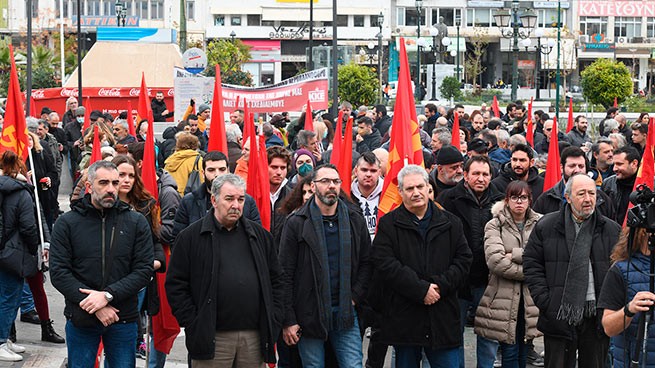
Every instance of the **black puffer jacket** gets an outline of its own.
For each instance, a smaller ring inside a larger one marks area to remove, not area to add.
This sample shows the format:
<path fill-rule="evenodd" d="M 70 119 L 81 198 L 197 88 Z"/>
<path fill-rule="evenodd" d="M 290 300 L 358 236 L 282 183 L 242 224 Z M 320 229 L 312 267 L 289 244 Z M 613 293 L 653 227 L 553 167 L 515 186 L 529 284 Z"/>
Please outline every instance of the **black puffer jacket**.
<path fill-rule="evenodd" d="M 460 317 L 457 290 L 465 284 L 472 259 L 471 253 L 463 233 L 462 223 L 455 215 L 439 209 L 434 204 L 430 203 L 432 213 L 425 240 L 420 234 L 413 215 L 403 206 L 382 217 L 373 243 L 371 260 L 375 267 L 373 279 L 369 292 L 369 301 L 374 309 L 382 315 L 381 331 L 373 336 L 374 340 L 391 345 L 413 345 L 440 349 L 461 346 Z M 431 306 L 424 305 L 424 298 L 431 283 L 439 285 L 441 299 Z"/>
<path fill-rule="evenodd" d="M 509 183 L 518 179 L 511 167 L 511 161 L 503 166 L 498 176 L 491 181 L 491 182 L 501 194 L 505 193 Z M 532 194 L 533 205 L 537 199 L 542 194 L 543 190 L 544 178 L 539 175 L 538 171 L 534 166 L 529 169 L 527 182 L 530 187 Z"/>
<path fill-rule="evenodd" d="M 535 304 L 540 311 L 537 328 L 547 336 L 563 338 L 571 340 L 575 335 L 575 327 L 556 317 L 561 303 L 570 257 L 570 253 L 565 234 L 565 209 L 545 215 L 536 225 L 530 236 L 523 255 L 523 267 L 525 280 Z M 596 225 L 594 231 L 590 259 L 592 266 L 596 299 L 600 296 L 601 287 L 611 263 L 610 254 L 618 239 L 620 226 L 610 219 L 596 212 Z M 601 323 L 602 312 L 597 313 L 599 335 L 604 333 Z"/>
<path fill-rule="evenodd" d="M 535 202 L 532 209 L 541 214 L 546 214 L 558 211 L 560 210 L 565 202 L 563 200 L 564 184 L 561 179 L 557 184 L 542 194 Z M 611 219 L 615 218 L 615 207 L 607 195 L 601 190 L 597 190 L 596 207 L 603 215 Z"/>
<path fill-rule="evenodd" d="M 633 177 L 626 179 L 620 179 L 615 175 L 613 175 L 603 181 L 601 188 L 607 195 L 616 208 L 615 215 L 612 219 L 618 223 L 623 223 L 629 204 L 629 196 L 632 191 L 636 177 L 636 173 Z"/>
<path fill-rule="evenodd" d="M 30 254 L 36 254 L 40 242 L 35 213 L 35 203 L 33 195 L 30 193 L 35 189 L 30 185 L 10 177 L 2 175 L 0 178 L 0 191 L 2 208 L 4 236 L 8 237 L 9 241 L 20 241 Z M 18 232 L 18 237 L 9 237 L 11 234 Z"/>
<path fill-rule="evenodd" d="M 137 293 L 147 285 L 153 275 L 153 250 L 152 233 L 147 221 L 143 215 L 130 209 L 128 205 L 118 200 L 112 208 L 101 211 L 92 206 L 89 193 L 84 198 L 74 203 L 71 211 L 59 217 L 53 228 L 50 251 L 51 263 L 50 272 L 53 286 L 65 297 L 65 316 L 70 319 L 77 314 L 88 314 L 78 306 L 87 295 L 80 292 L 80 288 L 109 291 L 115 299 L 109 304 L 119 310 L 118 315 L 121 322 L 133 322 L 137 320 Z M 105 256 L 105 267 L 108 267 L 112 234 L 114 238 L 114 252 L 111 268 L 107 270 L 107 282 L 103 289 L 103 263 L 102 250 L 104 244 Z"/>
<path fill-rule="evenodd" d="M 438 196 L 438 201 L 443 207 L 443 208 L 457 216 L 462 222 L 465 236 L 470 249 L 472 250 L 473 259 L 468 280 L 468 286 L 478 287 L 487 285 L 489 272 L 486 263 L 484 251 L 484 229 L 487 222 L 492 219 L 491 208 L 495 203 L 505 197 L 491 184 L 479 202 L 464 184 L 464 179 L 453 188 L 443 192 Z M 461 297 L 467 297 L 464 293 Z"/>

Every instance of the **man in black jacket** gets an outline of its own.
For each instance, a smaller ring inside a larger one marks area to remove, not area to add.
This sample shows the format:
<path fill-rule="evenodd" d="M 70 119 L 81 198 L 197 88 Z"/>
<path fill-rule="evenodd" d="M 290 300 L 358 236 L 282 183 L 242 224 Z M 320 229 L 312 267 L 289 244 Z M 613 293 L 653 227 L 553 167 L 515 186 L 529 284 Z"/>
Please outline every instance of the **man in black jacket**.
<path fill-rule="evenodd" d="M 214 179 L 211 190 L 213 210 L 179 234 L 170 261 L 166 282 L 166 291 L 173 314 L 186 332 L 186 345 L 194 368 L 222 366 L 249 367 L 263 367 L 264 362 L 275 363 L 274 345 L 278 335 L 282 316 L 283 300 L 281 282 L 282 272 L 278 262 L 272 236 L 260 225 L 241 216 L 245 200 L 245 181 L 233 174 L 225 174 Z"/>
<path fill-rule="evenodd" d="M 487 222 L 492 219 L 491 207 L 505 196 L 490 185 L 491 177 L 491 164 L 487 156 L 472 156 L 466 163 L 464 167 L 464 179 L 453 188 L 441 193 L 438 198 L 438 202 L 448 211 L 452 213 L 462 221 L 465 235 L 473 256 L 469 276 L 460 292 L 461 333 L 463 334 L 465 325 L 467 309 L 471 308 L 473 315 L 487 284 L 489 271 L 486 264 L 484 250 L 484 228 Z M 478 366 L 487 367 L 493 364 L 499 343 L 477 335 L 477 358 Z M 463 348 L 460 348 L 460 360 L 463 361 Z"/>
<path fill-rule="evenodd" d="M 334 350 L 339 367 L 362 367 L 362 343 L 356 309 L 364 302 L 371 269 L 369 258 L 370 237 L 363 217 L 339 197 L 341 182 L 337 168 L 329 163 L 316 168 L 312 175 L 312 188 L 314 195 L 306 204 L 289 216 L 284 227 L 280 244 L 280 259 L 284 272 L 283 284 L 285 307 L 283 338 L 288 345 L 298 345 L 303 367 L 323 367 L 325 363 L 324 341 L 329 340 Z"/>
<path fill-rule="evenodd" d="M 118 367 L 134 365 L 136 357 L 134 343 L 137 337 L 137 293 L 146 286 L 153 275 L 153 252 L 152 233 L 145 217 L 118 199 L 119 174 L 115 165 L 106 161 L 98 161 L 88 168 L 86 187 L 90 193 L 74 205 L 71 211 L 59 217 L 53 230 L 50 251 L 52 284 L 65 298 L 66 333 L 68 352 L 68 368 L 93 367 L 99 343 L 102 337 L 109 365 Z"/>
<path fill-rule="evenodd" d="M 596 186 L 594 180 L 581 173 L 573 176 L 567 181 L 565 189 L 566 205 L 556 212 L 545 215 L 537 224 L 528 241 L 523 257 L 525 280 L 535 304 L 540 310 L 537 328 L 544 333 L 545 367 L 575 367 L 577 361 L 579 367 L 605 367 L 609 342 L 601 324 L 602 311 L 597 308 L 597 302 L 603 281 L 611 263 L 610 254 L 618 239 L 620 226 L 596 210 Z"/>
<path fill-rule="evenodd" d="M 380 133 L 373 125 L 373 121 L 365 116 L 358 119 L 357 124 L 357 135 L 355 139 L 357 144 L 356 149 L 358 153 L 362 154 L 365 152 L 370 152 L 380 147 L 381 145 L 381 137 Z"/>
<path fill-rule="evenodd" d="M 169 111 L 166 106 L 166 104 L 164 100 L 164 96 L 163 92 L 157 92 L 154 99 L 151 102 L 151 108 L 153 112 L 154 122 L 165 122 L 167 118 L 174 116 L 174 111 Z"/>
<path fill-rule="evenodd" d="M 604 180 L 601 188 L 608 196 L 614 204 L 616 208 L 615 215 L 612 219 L 618 223 L 623 224 L 629 204 L 629 198 L 630 194 L 633 190 L 639 167 L 641 156 L 634 147 L 624 146 L 613 151 L 613 167 L 614 175 Z"/>
<path fill-rule="evenodd" d="M 517 180 L 525 181 L 529 184 L 532 194 L 533 202 L 542 194 L 544 179 L 539 175 L 538 171 L 534 165 L 534 151 L 528 145 L 522 144 L 516 144 L 512 150 L 510 162 L 503 166 L 498 176 L 490 182 L 501 193 L 505 193 L 506 189 L 510 182 Z"/>
<path fill-rule="evenodd" d="M 183 230 L 193 223 L 203 218 L 212 207 L 211 200 L 211 189 L 213 180 L 218 177 L 229 173 L 228 168 L 227 157 L 221 151 L 211 151 L 204 155 L 202 165 L 204 180 L 204 184 L 192 192 L 187 194 L 183 197 L 179 207 L 175 213 L 173 228 L 173 237 L 175 238 Z M 243 212 L 244 217 L 261 224 L 259 213 L 254 200 L 250 195 L 246 194 Z"/>
<path fill-rule="evenodd" d="M 392 118 L 389 116 L 387 114 L 386 106 L 381 104 L 379 105 L 375 105 L 373 111 L 375 115 L 375 122 L 374 127 L 379 131 L 381 136 L 384 137 L 388 132 L 392 124 Z"/>
<path fill-rule="evenodd" d="M 463 342 L 460 326 L 460 316 L 457 292 L 466 282 L 471 260 L 471 252 L 467 244 L 461 221 L 454 215 L 437 207 L 428 197 L 428 175 L 422 167 L 409 164 L 398 173 L 399 190 L 403 202 L 400 207 L 381 218 L 372 249 L 372 262 L 375 266 L 374 280 L 369 294 L 372 307 L 382 315 L 381 331 L 373 336 L 374 341 L 395 345 L 396 353 L 396 363 L 399 368 L 419 366 L 423 350 L 432 367 L 442 366 L 455 367 L 460 366 L 459 348 Z"/>

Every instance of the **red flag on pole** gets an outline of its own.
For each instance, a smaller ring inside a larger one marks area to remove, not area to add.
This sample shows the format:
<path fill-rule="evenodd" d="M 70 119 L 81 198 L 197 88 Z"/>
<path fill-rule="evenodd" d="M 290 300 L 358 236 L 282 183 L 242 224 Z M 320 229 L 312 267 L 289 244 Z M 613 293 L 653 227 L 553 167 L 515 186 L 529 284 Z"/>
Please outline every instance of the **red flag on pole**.
<path fill-rule="evenodd" d="M 84 121 L 83 128 L 83 132 L 85 132 L 90 126 L 90 114 L 92 109 L 91 105 L 90 98 L 88 95 L 84 104 L 85 110 Z"/>
<path fill-rule="evenodd" d="M 330 159 L 330 163 L 336 166 L 338 165 L 341 155 L 341 147 L 343 142 L 342 127 L 343 111 L 339 110 L 335 132 L 333 140 L 332 151 Z"/>
<path fill-rule="evenodd" d="M 560 158 L 558 140 L 557 118 L 553 117 L 553 126 L 551 131 L 546 169 L 543 190 L 544 192 L 551 188 L 561 180 L 561 173 Z"/>
<path fill-rule="evenodd" d="M 207 150 L 210 151 L 219 151 L 225 154 L 228 153 L 227 148 L 226 127 L 225 129 L 221 78 L 220 73 L 220 66 L 216 63 L 215 70 L 215 79 L 211 113 L 211 125 Z"/>
<path fill-rule="evenodd" d="M 28 140 L 25 116 L 22 97 L 14 58 L 13 47 L 9 44 L 9 49 L 11 64 L 9 84 L 7 95 L 5 114 L 5 119 L 0 142 L 0 152 L 8 151 L 13 151 L 21 158 L 23 162 L 28 158 Z"/>
<path fill-rule="evenodd" d="M 528 110 L 527 121 L 528 121 L 526 129 L 526 141 L 531 145 L 529 146 L 534 147 L 534 135 L 533 116 L 532 112 L 533 98 L 531 97 L 530 101 L 528 104 Z"/>
<path fill-rule="evenodd" d="M 618 100 L 616 96 L 614 99 L 614 102 L 613 107 L 618 108 Z"/>
<path fill-rule="evenodd" d="M 253 127 L 249 130 L 250 152 L 248 166 L 247 193 L 252 196 L 256 203 L 259 211 L 262 222 L 262 226 L 268 230 L 270 229 L 271 212 L 270 195 L 270 185 L 268 177 L 268 163 L 264 138 L 262 134 L 255 135 L 254 121 L 254 117 L 249 116 L 247 123 Z"/>
<path fill-rule="evenodd" d="M 416 117 L 414 98 L 412 93 L 409 66 L 404 39 L 400 38 L 400 67 L 397 94 L 394 110 L 389 150 L 388 172 L 384 179 L 383 189 L 378 210 L 378 218 L 392 211 L 402 202 L 398 189 L 397 173 L 407 164 L 423 165 L 423 157 L 418 125 Z"/>
<path fill-rule="evenodd" d="M 459 118 L 459 114 L 455 111 L 453 111 L 454 122 L 453 125 L 451 135 L 451 145 L 454 147 L 459 151 L 460 149 L 460 145 L 461 145 L 459 132 L 460 130 Z"/>
<path fill-rule="evenodd" d="M 152 317 L 153 338 L 155 349 L 169 355 L 173 344 L 180 331 L 179 325 L 176 319 L 173 315 L 167 299 L 165 287 L 166 272 L 156 272 L 157 282 L 157 287 L 159 292 L 160 304 L 159 312 Z M 162 244 L 167 265 L 170 257 L 170 248 L 168 244 Z"/>
<path fill-rule="evenodd" d="M 93 137 L 92 152 L 91 157 L 89 162 L 89 166 L 96 162 L 97 161 L 102 160 L 101 147 L 100 149 L 101 144 L 99 138 L 99 129 L 97 124 L 94 124 L 94 132 Z"/>
<path fill-rule="evenodd" d="M 574 126 L 574 119 L 573 114 L 574 116 L 573 109 L 573 101 L 571 97 L 569 100 L 568 119 L 567 124 L 566 133 L 570 132 L 573 128 Z"/>
<path fill-rule="evenodd" d="M 649 125 L 648 136 L 646 136 L 650 139 L 650 143 L 652 147 L 655 147 L 655 132 L 652 130 L 655 129 L 655 117 L 650 117 L 649 120 Z M 652 135 L 651 132 L 653 132 L 654 133 Z"/>
<path fill-rule="evenodd" d="M 309 99 L 307 101 L 305 115 L 304 130 L 312 131 L 313 132 L 314 130 L 313 117 L 311 105 Z"/>
<path fill-rule="evenodd" d="M 129 130 L 129 134 L 135 137 L 136 137 L 136 133 L 134 119 L 132 113 L 132 107 L 131 102 L 129 99 L 127 102 L 127 117 L 126 117 L 128 125 Z"/>
<path fill-rule="evenodd" d="M 653 156 L 653 149 L 655 146 L 653 142 L 655 139 L 655 133 L 653 130 L 655 126 L 654 118 L 650 118 L 648 134 L 645 147 L 632 191 L 634 192 L 640 185 L 645 184 L 650 190 L 654 190 L 655 164 L 655 160 Z M 627 210 L 623 223 L 623 227 L 626 227 L 627 215 Z M 633 206 L 632 201 L 628 203 L 628 212 Z"/>
<path fill-rule="evenodd" d="M 153 125 L 154 117 L 148 97 L 148 90 L 145 81 L 144 73 L 142 73 L 142 77 L 141 86 L 139 94 L 139 101 L 138 112 L 142 119 L 146 119 L 148 123 L 148 129 L 144 148 L 144 152 L 141 176 L 145 187 L 155 199 L 158 199 L 158 191 L 156 170 L 154 136 L 154 129 Z"/>
<path fill-rule="evenodd" d="M 40 118 L 40 116 L 37 112 L 35 101 L 33 97 L 31 95 L 30 97 L 30 113 L 29 115 L 35 118 Z"/>
<path fill-rule="evenodd" d="M 149 100 L 149 95 L 145 80 L 145 74 L 146 73 L 142 72 L 142 77 L 137 108 L 137 121 L 141 121 L 145 119 L 149 119 L 149 115 L 152 111 L 151 108 L 151 104 Z"/>
<path fill-rule="evenodd" d="M 353 116 L 350 116 L 347 122 L 343 140 L 341 146 L 341 150 L 339 160 L 337 164 L 339 175 L 342 181 L 341 186 L 341 190 L 350 197 L 352 178 L 352 143 Z"/>
<path fill-rule="evenodd" d="M 236 97 L 235 110 L 238 110 L 239 109 L 240 95 L 237 95 Z"/>
<path fill-rule="evenodd" d="M 494 113 L 495 117 L 500 118 L 500 109 L 498 103 L 497 96 L 495 95 L 494 94 L 493 99 L 492 106 L 491 106 Z"/>

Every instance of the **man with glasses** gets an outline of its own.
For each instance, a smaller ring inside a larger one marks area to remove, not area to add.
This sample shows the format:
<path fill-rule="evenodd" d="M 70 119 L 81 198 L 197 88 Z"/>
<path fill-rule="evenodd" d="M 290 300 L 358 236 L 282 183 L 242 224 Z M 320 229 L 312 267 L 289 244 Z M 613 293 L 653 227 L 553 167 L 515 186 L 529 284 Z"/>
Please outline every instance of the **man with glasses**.
<path fill-rule="evenodd" d="M 549 150 L 550 140 L 551 136 L 551 132 L 553 128 L 554 123 L 552 119 L 548 119 L 543 123 L 544 138 L 539 142 L 535 144 L 535 151 L 539 154 L 547 154 Z M 558 129 L 558 142 L 568 142 L 568 138 Z"/>
<path fill-rule="evenodd" d="M 289 216 L 283 230 L 280 245 L 280 262 L 284 271 L 283 282 L 285 306 L 285 316 L 283 320 L 283 339 L 289 345 L 298 345 L 303 368 L 325 367 L 325 341 L 330 340 L 339 367 L 362 367 L 362 344 L 357 311 L 363 302 L 371 271 L 369 260 L 370 237 L 363 216 L 340 198 L 341 181 L 337 168 L 329 163 L 316 168 L 312 175 L 311 187 L 314 193 L 307 203 Z"/>

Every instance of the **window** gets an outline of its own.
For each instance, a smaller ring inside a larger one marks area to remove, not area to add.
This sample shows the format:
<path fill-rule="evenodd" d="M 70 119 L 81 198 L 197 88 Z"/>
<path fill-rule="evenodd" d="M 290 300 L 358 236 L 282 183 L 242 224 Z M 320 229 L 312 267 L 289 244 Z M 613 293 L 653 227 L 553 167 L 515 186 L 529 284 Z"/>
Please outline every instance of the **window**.
<path fill-rule="evenodd" d="M 32 18 L 37 18 L 39 15 L 38 8 L 39 10 L 39 4 L 38 0 L 32 0 L 32 4 L 31 2 L 32 8 Z"/>
<path fill-rule="evenodd" d="M 650 38 L 655 38 L 655 18 L 651 17 L 648 17 L 647 20 L 647 37 Z"/>
<path fill-rule="evenodd" d="M 353 15 L 354 26 L 357 27 L 364 27 L 364 16 L 360 15 L 355 15 L 354 17 Z"/>
<path fill-rule="evenodd" d="M 538 19 L 537 20 L 537 27 L 546 28 L 557 28 L 557 22 L 558 18 L 557 9 L 538 9 L 537 12 Z M 560 19 L 562 23 L 566 20 L 566 9 L 561 9 Z"/>
<path fill-rule="evenodd" d="M 327 27 L 332 27 L 332 21 L 324 21 L 323 23 L 322 21 L 322 26 Z"/>
<path fill-rule="evenodd" d="M 241 16 L 239 15 L 232 15 L 231 18 L 231 25 L 234 26 L 241 26 Z"/>
<path fill-rule="evenodd" d="M 187 3 L 186 10 L 186 16 L 188 20 L 194 21 L 195 19 L 195 1 L 191 0 L 187 0 L 186 5 Z"/>
<path fill-rule="evenodd" d="M 491 27 L 496 25 L 492 24 L 493 20 L 492 13 L 492 9 L 483 9 L 479 8 L 473 9 L 469 8 L 467 10 L 466 25 L 470 27 Z"/>
<path fill-rule="evenodd" d="M 215 15 L 214 18 L 214 26 L 225 26 L 225 15 Z"/>
<path fill-rule="evenodd" d="M 69 5 L 67 0 L 64 0 L 63 3 L 63 17 L 65 18 L 69 18 L 68 8 L 68 4 Z M 59 18 L 62 14 L 62 11 L 59 6 L 59 1 L 55 1 L 55 17 Z"/>
<path fill-rule="evenodd" d="M 302 26 L 304 22 L 298 21 L 280 21 L 280 26 L 287 27 L 298 27 Z"/>
<path fill-rule="evenodd" d="M 163 19 L 164 17 L 164 1 L 162 0 L 150 0 L 151 10 L 150 15 L 150 19 L 157 20 Z"/>
<path fill-rule="evenodd" d="M 405 8 L 405 25 L 408 26 L 417 26 L 418 22 L 419 15 L 417 9 L 415 8 Z M 425 15 L 426 9 L 422 7 L 421 14 L 421 25 L 425 25 L 425 19 L 426 19 Z"/>
<path fill-rule="evenodd" d="M 276 26 L 275 25 L 275 21 L 271 20 L 262 20 L 261 22 L 261 26 L 272 27 Z"/>
<path fill-rule="evenodd" d="M 379 27 L 380 25 L 378 23 L 378 15 L 372 15 L 368 17 L 370 18 L 369 22 L 371 27 Z"/>
<path fill-rule="evenodd" d="M 102 5 L 103 11 L 103 15 L 108 16 L 114 16 L 116 15 L 115 10 L 115 3 L 112 3 L 106 0 L 104 1 L 103 2 L 103 7 Z"/>
<path fill-rule="evenodd" d="M 260 26 L 261 20 L 261 15 L 257 14 L 251 14 L 247 15 L 247 25 L 250 26 Z"/>
<path fill-rule="evenodd" d="M 588 17 L 580 16 L 580 29 L 581 33 L 589 36 L 602 35 L 603 37 L 607 35 L 607 31 L 608 17 Z"/>
<path fill-rule="evenodd" d="M 405 8 L 399 7 L 397 11 L 397 25 L 401 26 L 405 26 Z"/>
<path fill-rule="evenodd" d="M 615 34 L 615 38 L 620 37 L 626 37 L 630 39 L 634 37 L 641 37 L 641 17 L 615 17 L 615 25 L 614 30 Z"/>
<path fill-rule="evenodd" d="M 101 15 L 100 12 L 100 0 L 87 0 L 87 10 L 86 15 L 89 16 L 97 16 Z"/>
<path fill-rule="evenodd" d="M 337 26 L 340 27 L 347 27 L 348 25 L 348 15 L 337 15 Z"/>
<path fill-rule="evenodd" d="M 148 19 L 148 0 L 140 0 L 137 4 L 137 13 L 136 15 L 141 19 Z"/>

